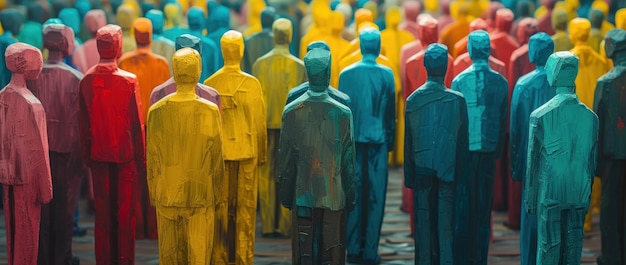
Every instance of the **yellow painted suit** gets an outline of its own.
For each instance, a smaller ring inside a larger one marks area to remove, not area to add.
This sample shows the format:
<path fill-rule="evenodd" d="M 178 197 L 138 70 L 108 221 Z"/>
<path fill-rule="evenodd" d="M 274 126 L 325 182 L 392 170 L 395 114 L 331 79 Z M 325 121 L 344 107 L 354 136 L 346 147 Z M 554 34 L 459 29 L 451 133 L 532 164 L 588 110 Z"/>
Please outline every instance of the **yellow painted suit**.
<path fill-rule="evenodd" d="M 214 212 L 220 196 L 224 192 L 223 183 L 224 164 L 222 156 L 221 123 L 219 110 L 216 105 L 195 95 L 195 84 L 200 76 L 201 59 L 199 54 L 191 48 L 183 48 L 174 54 L 174 69 L 178 92 L 154 104 L 150 109 L 147 125 L 147 176 L 151 201 L 157 210 L 159 255 L 160 263 L 164 265 L 190 264 L 199 265 L 211 265 L 211 252 L 213 248 L 214 224 Z"/>
<path fill-rule="evenodd" d="M 268 146 L 266 163 L 260 166 L 259 187 L 259 194 L 262 223 L 262 233 L 266 235 L 277 233 L 286 237 L 290 235 L 291 225 L 291 215 L 288 209 L 281 206 L 278 200 L 278 190 L 276 184 L 278 177 L 278 165 L 277 156 L 283 109 L 290 89 L 295 87 L 307 80 L 304 64 L 301 60 L 290 54 L 288 45 L 291 41 L 292 23 L 286 19 L 278 19 L 273 25 L 275 48 L 257 60 L 253 66 L 252 73 L 260 81 L 267 109 Z"/>
<path fill-rule="evenodd" d="M 222 68 L 206 80 L 204 84 L 214 88 L 220 93 L 222 106 L 223 150 L 225 165 L 225 188 L 216 209 L 215 245 L 213 253 L 212 264 L 219 265 L 231 263 L 240 264 L 253 264 L 254 252 L 256 212 L 258 185 L 258 164 L 265 164 L 266 156 L 267 135 L 266 128 L 266 112 L 261 85 L 257 79 L 241 71 L 240 64 L 244 49 L 244 43 L 242 34 L 232 30 L 225 33 L 221 38 L 221 48 L 225 64 Z"/>
<path fill-rule="evenodd" d="M 122 42 L 122 54 L 136 50 L 136 43 L 133 34 L 133 29 L 132 31 L 134 20 L 136 19 L 136 15 L 135 11 L 132 6 L 124 4 L 120 6 L 117 11 L 116 16 L 117 24 L 121 27 L 123 31 Z"/>

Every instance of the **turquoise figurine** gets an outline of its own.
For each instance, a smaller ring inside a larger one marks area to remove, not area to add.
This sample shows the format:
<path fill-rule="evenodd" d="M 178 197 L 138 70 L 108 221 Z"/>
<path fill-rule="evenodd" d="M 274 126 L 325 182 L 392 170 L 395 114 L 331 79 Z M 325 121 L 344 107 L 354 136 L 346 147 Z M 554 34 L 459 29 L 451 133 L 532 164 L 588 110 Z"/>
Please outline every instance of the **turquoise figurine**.
<path fill-rule="evenodd" d="M 601 238 L 601 256 L 598 260 L 598 264 L 626 264 L 626 246 L 624 240 L 626 236 L 625 224 L 626 194 L 626 182 L 624 178 L 626 174 L 626 69 L 626 31 L 622 29 L 615 29 L 608 32 L 605 39 L 606 55 L 613 60 L 614 68 L 606 74 L 598 79 L 594 100 L 594 110 L 598 116 L 600 124 L 598 150 L 598 166 L 597 175 L 602 178 L 602 192 L 600 216 Z"/>
<path fill-rule="evenodd" d="M 590 204 L 591 188 L 596 167 L 598 131 L 599 125 L 597 116 L 581 102 L 575 92 L 575 80 L 578 73 L 578 57 L 569 52 L 556 52 L 549 57 L 545 66 L 548 83 L 556 90 L 556 96 L 530 114 L 528 154 L 525 181 L 525 209 L 531 214 L 538 214 L 537 264 L 580 264 L 584 238 L 583 233 L 584 219 Z"/>
<path fill-rule="evenodd" d="M 12 74 L 7 67 L 4 54 L 8 46 L 16 42 L 16 38 L 19 34 L 21 28 L 23 24 L 23 16 L 17 10 L 12 8 L 8 8 L 0 11 L 0 22 L 3 28 L 4 32 L 0 37 L 0 54 L 3 56 L 0 56 L 0 87 L 4 88 L 11 80 Z"/>
<path fill-rule="evenodd" d="M 153 53 L 160 55 L 166 58 L 170 66 L 172 65 L 172 61 L 173 55 L 176 50 L 174 41 L 170 40 L 162 35 L 163 31 L 164 21 L 165 18 L 163 12 L 159 10 L 152 9 L 147 12 L 145 16 L 147 18 L 152 22 L 152 27 L 153 31 L 151 49 Z M 172 72 L 172 67 L 170 67 L 170 72 Z"/>
<path fill-rule="evenodd" d="M 388 152 L 393 149 L 396 122 L 395 111 L 395 87 L 393 73 L 390 68 L 378 64 L 376 60 L 380 54 L 381 46 L 380 31 L 373 29 L 362 30 L 359 37 L 361 52 L 363 57 L 361 61 L 351 65 L 342 71 L 339 78 L 339 90 L 347 94 L 351 100 L 349 107 L 353 112 L 356 161 L 356 207 L 348 215 L 348 239 L 347 243 L 348 263 L 380 263 L 380 257 L 378 252 L 386 195 L 388 175 Z"/>
<path fill-rule="evenodd" d="M 23 25 L 17 37 L 18 41 L 26 43 L 31 45 L 41 50 L 43 49 L 43 41 L 42 32 L 43 28 L 42 24 L 47 18 L 44 17 L 44 9 L 42 5 L 38 2 L 32 2 L 27 5 L 26 10 L 26 21 Z"/>
<path fill-rule="evenodd" d="M 81 23 L 78 10 L 74 8 L 63 8 L 59 13 L 58 17 L 63 23 L 65 25 L 71 28 L 74 32 L 74 42 L 73 46 L 74 52 L 80 46 L 82 45 L 82 41 L 76 36 L 80 31 Z M 73 63 L 72 55 L 64 58 L 64 62 L 69 65 L 73 68 L 77 68 Z"/>
<path fill-rule="evenodd" d="M 331 66 L 330 51 L 317 48 L 306 53 L 304 61 L 309 80 L 309 89 L 307 93 L 286 106 L 283 113 L 278 157 L 279 165 L 279 196 L 282 205 L 291 210 L 293 218 L 292 255 L 293 264 L 345 264 L 346 231 L 345 214 L 355 207 L 355 149 L 352 114 L 349 108 L 331 98 L 328 93 L 330 80 Z"/>
<path fill-rule="evenodd" d="M 91 2 L 88 0 L 76 0 L 74 7 L 78 12 L 79 14 L 80 27 L 80 31 L 77 33 L 75 33 L 78 38 L 84 43 L 86 41 L 91 38 L 91 35 L 85 24 L 84 19 L 86 15 L 92 8 Z"/>
<path fill-rule="evenodd" d="M 549 56 L 553 53 L 554 47 L 554 43 L 552 39 L 548 34 L 541 32 L 530 37 L 528 44 L 528 57 L 531 63 L 537 68 L 529 73 L 520 77 L 514 87 L 511 101 L 510 124 L 510 148 L 511 174 L 513 181 L 522 182 L 522 203 L 524 200 L 524 186 L 527 162 L 528 132 L 530 113 L 551 99 L 555 95 L 555 91 L 548 83 L 546 76 L 545 64 Z M 520 257 L 522 265 L 530 265 L 535 264 L 537 251 L 537 216 L 526 211 L 522 210 L 521 214 L 520 237 Z"/>
<path fill-rule="evenodd" d="M 261 13 L 261 21 L 262 31 L 254 34 L 246 39 L 245 42 L 244 59 L 243 57 L 242 67 L 245 72 L 250 73 L 252 72 L 252 67 L 256 61 L 256 60 L 270 51 L 274 48 L 274 39 L 272 31 L 272 26 L 277 16 L 273 7 L 266 7 Z"/>
<path fill-rule="evenodd" d="M 453 245 L 454 223 L 455 180 L 459 178 L 467 164 L 468 146 L 468 117 L 465 99 L 461 93 L 447 89 L 444 82 L 448 66 L 448 48 L 441 44 L 430 44 L 425 51 L 424 62 L 428 77 L 427 81 L 407 98 L 405 110 L 405 145 L 404 182 L 406 187 L 413 190 L 415 221 L 415 264 L 454 264 Z"/>
<path fill-rule="evenodd" d="M 468 41 L 468 51 L 473 64 L 454 79 L 452 83 L 452 90 L 461 92 L 466 99 L 469 124 L 469 151 L 468 160 L 469 166 L 467 170 L 457 181 L 456 205 L 455 244 L 456 251 L 454 259 L 458 262 L 468 261 L 472 264 L 487 264 L 488 249 L 491 232 L 491 211 L 494 192 L 495 162 L 503 153 L 508 109 L 508 83 L 504 77 L 490 68 L 488 62 L 490 51 L 490 42 L 488 33 L 482 30 L 478 30 L 469 34 Z"/>
<path fill-rule="evenodd" d="M 220 40 L 224 33 L 230 30 L 230 11 L 227 7 L 221 6 L 216 7 L 214 11 L 212 11 L 205 25 L 208 33 L 207 36 L 209 38 L 215 43 L 216 43 L 218 56 L 218 65 L 217 69 L 221 68 L 224 64 L 224 60 L 222 54 Z"/>
<path fill-rule="evenodd" d="M 182 20 L 182 17 L 180 17 L 180 5 L 174 2 L 169 2 L 165 5 L 164 9 L 166 13 L 167 18 L 170 19 L 169 23 L 172 23 L 171 27 L 164 30 L 161 35 L 174 42 L 175 42 L 177 37 L 183 34 L 189 33 L 188 29 L 182 26 L 178 20 Z M 176 13 L 169 13 L 170 10 L 176 10 Z M 174 16 L 171 19 L 170 16 Z"/>
<path fill-rule="evenodd" d="M 202 33 L 205 25 L 205 21 L 204 12 L 198 7 L 193 7 L 188 10 L 187 16 L 189 27 L 189 34 L 200 38 L 202 45 L 202 49 L 201 53 L 202 59 L 202 70 L 200 80 L 204 80 L 209 77 L 219 69 L 218 64 L 218 54 L 217 52 L 218 48 L 216 43 L 212 39 L 205 37 Z"/>

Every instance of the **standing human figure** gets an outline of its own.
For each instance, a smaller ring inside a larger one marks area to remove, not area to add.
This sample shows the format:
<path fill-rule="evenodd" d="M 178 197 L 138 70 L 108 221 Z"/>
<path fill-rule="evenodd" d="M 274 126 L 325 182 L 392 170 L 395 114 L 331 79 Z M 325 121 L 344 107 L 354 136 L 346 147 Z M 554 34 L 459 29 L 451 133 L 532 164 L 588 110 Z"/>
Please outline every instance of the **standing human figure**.
<path fill-rule="evenodd" d="M 85 19 L 85 23 L 87 30 L 91 33 L 92 38 L 84 42 L 81 46 L 77 48 L 72 58 L 73 65 L 77 68 L 80 72 L 85 73 L 99 62 L 99 56 L 97 48 L 97 42 L 96 38 L 97 32 L 100 28 L 106 25 L 106 15 L 103 10 L 92 10 L 86 13 Z"/>

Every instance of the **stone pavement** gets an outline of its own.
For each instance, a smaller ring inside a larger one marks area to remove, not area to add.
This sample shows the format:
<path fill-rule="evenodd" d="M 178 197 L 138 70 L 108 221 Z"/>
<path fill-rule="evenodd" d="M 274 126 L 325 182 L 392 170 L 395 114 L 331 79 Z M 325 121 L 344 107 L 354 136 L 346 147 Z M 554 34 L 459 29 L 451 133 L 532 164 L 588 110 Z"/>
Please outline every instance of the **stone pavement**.
<path fill-rule="evenodd" d="M 409 216 L 398 209 L 401 201 L 402 168 L 391 169 L 389 180 L 385 214 L 379 251 L 383 259 L 383 264 L 396 265 L 413 264 L 413 256 L 414 246 L 413 241 L 410 237 Z M 506 228 L 502 224 L 506 219 L 506 213 L 494 213 L 493 217 L 494 231 L 494 241 L 490 248 L 489 264 L 497 264 L 506 265 L 519 264 L 519 233 Z M 290 243 L 288 239 L 266 239 L 260 237 L 260 222 L 257 222 L 257 237 L 255 251 L 255 264 L 266 265 L 291 264 Z M 74 255 L 79 257 L 82 265 L 95 265 L 93 229 L 93 217 L 83 214 L 81 220 L 81 226 L 88 229 L 88 234 L 83 237 L 75 237 L 73 243 Z M 585 240 L 582 259 L 582 264 L 594 264 L 600 250 L 600 236 L 598 228 L 598 217 L 595 216 L 593 230 L 585 235 Z M 144 240 L 138 240 L 136 246 L 136 264 L 141 265 L 158 264 L 158 249 L 156 241 Z M 0 219 L 0 265 L 7 264 L 6 253 L 6 241 L 3 215 Z M 87 208 L 81 206 L 81 210 Z"/>

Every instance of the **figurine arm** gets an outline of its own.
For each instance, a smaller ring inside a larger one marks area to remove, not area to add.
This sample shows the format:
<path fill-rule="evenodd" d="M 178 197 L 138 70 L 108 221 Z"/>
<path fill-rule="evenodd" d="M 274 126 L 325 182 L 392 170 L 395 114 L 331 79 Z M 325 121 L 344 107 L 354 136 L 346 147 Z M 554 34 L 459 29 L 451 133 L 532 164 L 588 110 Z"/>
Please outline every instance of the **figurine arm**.
<path fill-rule="evenodd" d="M 506 95 L 500 107 L 500 128 L 499 139 L 496 151 L 496 153 L 495 153 L 498 158 L 502 156 L 503 151 L 506 144 L 507 122 L 509 116 L 508 113 L 508 84 L 506 80 L 504 80 L 505 84 L 503 87 L 507 90 Z"/>
<path fill-rule="evenodd" d="M 539 130 L 539 121 L 537 117 L 530 117 L 529 136 L 526 173 L 525 182 L 525 187 L 526 199 L 525 204 L 527 213 L 536 214 L 538 200 L 539 184 L 539 178 L 540 172 L 538 172 L 541 158 L 541 143 L 537 138 L 537 134 Z"/>
<path fill-rule="evenodd" d="M 91 145 L 92 141 L 91 136 L 91 130 L 89 112 L 84 98 L 82 94 L 82 90 L 82 86 L 79 86 L 81 93 L 79 93 L 79 109 L 80 107 L 79 116 L 79 122 L 81 141 L 82 153 L 85 163 L 88 163 L 90 161 Z"/>
<path fill-rule="evenodd" d="M 254 126 L 256 126 L 257 137 L 258 153 L 258 163 L 263 165 L 266 161 L 267 157 L 267 120 L 266 118 L 267 112 L 262 92 L 262 88 L 259 81 L 254 79 L 255 85 L 256 83 L 256 88 L 253 93 L 252 98 L 251 110 L 253 115 L 255 115 L 254 120 Z"/>
<path fill-rule="evenodd" d="M 141 104 L 139 92 L 139 85 L 137 79 L 133 83 L 134 86 L 133 93 L 131 97 L 129 109 L 129 113 L 131 116 L 131 129 L 133 140 L 134 145 L 135 161 L 138 175 L 138 178 L 145 178 L 146 170 L 146 163 L 145 156 L 146 158 L 145 141 L 145 124 L 140 110 L 141 108 Z"/>
<path fill-rule="evenodd" d="M 522 88 L 517 85 L 514 88 L 511 102 L 510 121 L 509 125 L 510 139 L 510 148 L 509 152 L 510 160 L 511 166 L 510 164 L 511 175 L 513 180 L 518 182 L 522 181 L 523 177 L 521 175 L 523 171 L 521 168 L 527 166 L 523 164 L 524 158 L 523 153 L 526 153 L 520 148 L 527 148 L 527 146 L 521 146 L 521 131 L 523 126 L 520 124 L 522 120 L 520 116 L 522 107 L 519 103 L 520 103 L 520 89 Z"/>
<path fill-rule="evenodd" d="M 345 210 L 350 211 L 355 207 L 356 203 L 356 199 L 355 195 L 356 191 L 355 180 L 355 146 L 353 132 L 353 120 L 351 112 L 349 115 L 349 127 L 344 136 L 343 144 L 344 150 L 343 150 L 341 159 L 342 163 L 342 169 L 341 173 L 342 179 L 342 184 L 344 191 L 346 201 Z"/>
<path fill-rule="evenodd" d="M 602 148 L 605 140 L 603 136 L 604 136 L 604 122 L 606 121 L 607 107 L 603 99 L 604 82 L 598 82 L 595 92 L 593 109 L 597 116 L 599 121 L 597 147 L 600 150 L 597 150 L 597 155 L 598 159 L 596 164 L 595 175 L 603 177 L 601 171 L 604 166 L 604 160 L 602 156 L 603 152 Z"/>
<path fill-rule="evenodd" d="M 415 167 L 412 144 L 412 134 L 411 127 L 410 116 L 413 114 L 405 110 L 405 117 L 404 151 L 404 186 L 410 189 L 414 189 L 415 170 L 414 172 Z"/>
<path fill-rule="evenodd" d="M 395 141 L 396 119 L 395 110 L 396 112 L 396 90 L 393 73 L 389 70 L 388 78 L 385 83 L 390 86 L 387 90 L 387 108 L 385 112 L 385 116 L 386 128 L 386 139 L 387 147 L 388 151 L 392 151 Z"/>
<path fill-rule="evenodd" d="M 215 209 L 227 209 L 227 200 L 222 201 L 222 198 L 226 199 L 228 196 L 223 196 L 225 191 L 227 191 L 227 189 L 224 176 L 225 166 L 223 158 L 222 143 L 222 129 L 221 125 L 222 123 L 220 115 L 215 115 L 213 123 L 217 128 L 218 134 L 212 144 L 208 154 L 212 161 L 211 166 L 213 182 L 213 190 L 208 194 L 213 193 L 215 204 Z"/>
<path fill-rule="evenodd" d="M 31 137 L 34 137 L 32 143 L 38 146 L 28 146 L 30 149 L 30 159 L 33 163 L 31 165 L 31 170 L 34 174 L 31 180 L 38 185 L 39 190 L 38 193 L 38 202 L 45 204 L 50 202 L 53 196 L 51 175 L 49 155 L 46 118 L 42 107 L 41 111 L 33 113 L 32 124 L 35 133 L 31 133 Z"/>
<path fill-rule="evenodd" d="M 163 142 L 160 133 L 156 133 L 164 128 L 158 128 L 158 125 L 163 126 L 163 124 L 158 124 L 153 120 L 155 111 L 151 109 L 148 114 L 147 132 L 146 139 L 146 175 L 151 205 L 158 205 L 156 202 L 156 185 L 161 172 L 160 167 L 162 162 L 161 157 L 162 152 L 159 147 Z"/>
<path fill-rule="evenodd" d="M 292 209 L 294 198 L 295 186 L 297 175 L 297 171 L 298 151 L 293 142 L 291 130 L 294 125 L 290 122 L 294 118 L 288 113 L 283 115 L 283 120 L 279 144 L 279 152 L 278 156 L 279 166 L 278 173 L 279 171 L 279 179 L 278 183 L 279 187 L 279 198 L 282 205 L 288 209 Z"/>

